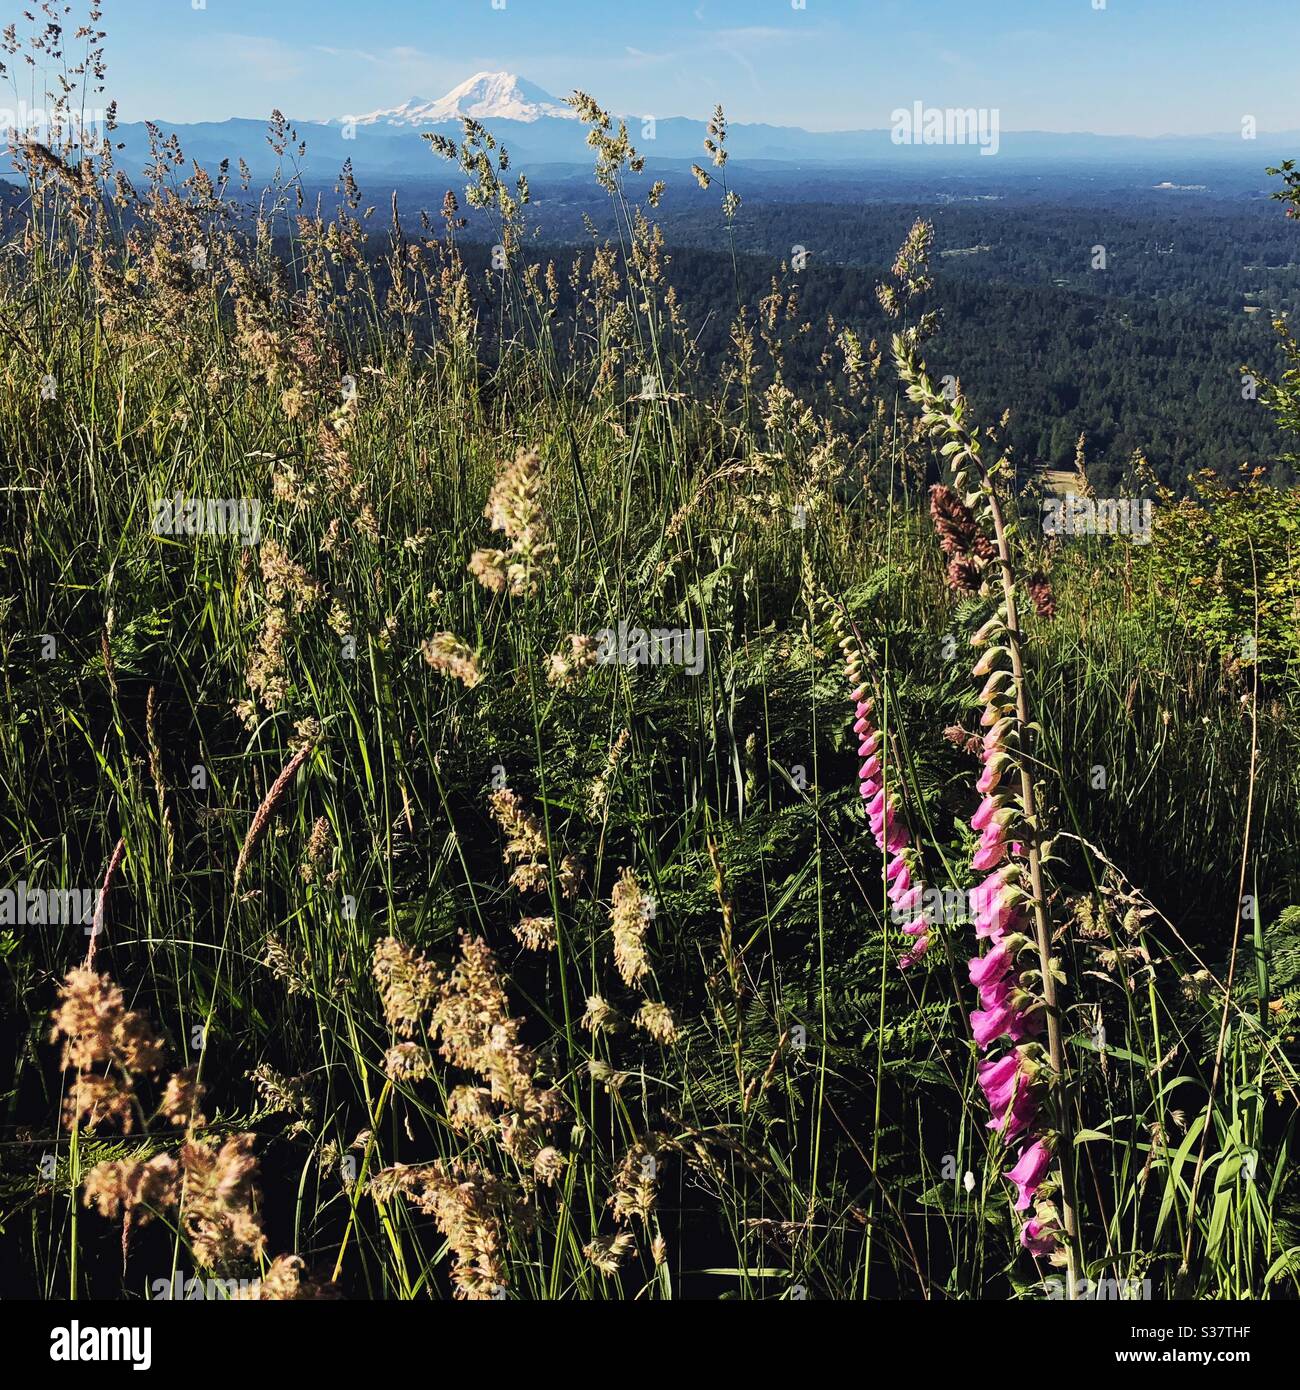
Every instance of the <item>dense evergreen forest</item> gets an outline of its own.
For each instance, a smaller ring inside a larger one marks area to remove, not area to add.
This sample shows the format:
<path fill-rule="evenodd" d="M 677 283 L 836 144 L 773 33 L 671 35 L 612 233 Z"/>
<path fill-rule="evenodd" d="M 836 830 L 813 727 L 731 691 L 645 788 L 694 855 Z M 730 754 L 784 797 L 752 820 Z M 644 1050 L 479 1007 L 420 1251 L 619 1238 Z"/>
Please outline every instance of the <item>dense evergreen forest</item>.
<path fill-rule="evenodd" d="M 824 327 L 850 328 L 865 345 L 887 343 L 887 321 L 875 293 L 912 221 L 920 214 L 935 226 L 934 274 L 944 312 L 935 363 L 959 381 L 986 419 L 1011 409 L 1006 435 L 1021 477 L 1074 464 L 1079 435 L 1085 435 L 1088 474 L 1097 487 L 1121 486 L 1139 450 L 1164 483 L 1182 491 L 1189 475 L 1204 468 L 1232 478 L 1245 466 L 1284 486 L 1295 477 L 1272 415 L 1260 405 L 1260 382 L 1284 370 L 1272 322 L 1300 312 L 1300 263 L 1295 222 L 1279 217 L 1268 179 L 1209 174 L 1210 184 L 1173 182 L 1156 170 L 1024 172 L 984 181 L 939 175 L 931 182 L 875 179 L 867 169 L 854 174 L 738 166 L 733 177 L 743 199 L 730 225 L 680 165 L 650 170 L 666 187 L 655 217 L 664 234 L 663 264 L 696 337 L 702 379 L 713 379 L 729 353 L 736 300 L 754 302 L 777 287 L 783 295 L 786 382 L 798 395 L 817 396 Z M 607 200 L 588 175 L 550 168 L 533 180 L 523 258 L 543 268 L 554 260 L 563 310 L 571 309 L 569 281 L 574 258 L 621 239 Z M 491 218 L 464 208 L 466 226 L 457 233 L 478 290 L 496 237 Z M 450 181 L 407 183 L 396 190 L 403 226 L 420 236 L 417 210 L 437 208 Z M 377 276 L 382 284 L 387 194 L 371 215 Z M 307 189 L 307 205 L 330 205 L 347 187 Z M 353 191 L 363 212 L 373 191 Z"/>
<path fill-rule="evenodd" d="M 959 380 L 986 419 L 1013 408 L 1006 435 L 1024 477 L 1046 467 L 1071 467 L 1080 433 L 1086 434 L 1089 475 L 1098 487 L 1120 483 L 1135 451 L 1140 449 L 1162 480 L 1178 489 L 1190 473 L 1207 467 L 1229 477 L 1244 464 L 1265 468 L 1277 484 L 1292 477 L 1273 417 L 1261 406 L 1246 369 L 1269 376 L 1280 369 L 1269 315 L 1236 313 L 1214 306 L 1195 307 L 1190 289 L 1160 296 L 1091 292 L 1069 286 L 972 274 L 968 258 L 939 259 L 935 281 L 944 309 L 934 362 Z M 734 267 L 730 250 L 669 244 L 666 269 L 695 332 L 706 370 L 713 373 L 729 351 L 738 280 L 743 298 L 752 302 L 775 285 L 796 296 L 798 315 L 786 327 L 786 382 L 799 394 L 816 390 L 823 336 L 799 333 L 799 323 L 852 329 L 864 343 L 887 341 L 887 321 L 874 296 L 889 261 L 851 265 L 809 261 L 801 274 L 776 256 L 739 252 Z M 571 265 L 574 247 L 536 246 L 525 252 L 529 260 Z M 487 271 L 487 247 L 467 247 L 468 263 Z M 1211 281 L 1214 266 L 1207 254 L 1200 271 Z M 1052 220 L 1066 224 L 1070 215 L 1057 211 Z"/>

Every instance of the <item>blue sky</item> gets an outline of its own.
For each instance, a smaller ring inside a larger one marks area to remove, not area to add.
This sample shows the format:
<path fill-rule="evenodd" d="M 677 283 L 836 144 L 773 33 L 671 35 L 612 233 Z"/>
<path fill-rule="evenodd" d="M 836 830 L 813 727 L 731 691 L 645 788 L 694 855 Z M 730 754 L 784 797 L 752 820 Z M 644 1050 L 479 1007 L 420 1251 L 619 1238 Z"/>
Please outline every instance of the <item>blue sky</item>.
<path fill-rule="evenodd" d="M 510 70 L 560 95 L 583 86 L 611 109 L 641 116 L 704 115 L 720 100 L 732 120 L 830 129 L 887 127 L 892 109 L 920 100 L 930 105 L 998 108 L 1002 128 L 1149 134 L 1237 130 L 1248 113 L 1262 130 L 1300 129 L 1300 87 L 1294 66 L 1300 46 L 1300 0 L 1106 0 L 1102 10 L 1091 0 L 810 0 L 799 10 L 788 0 L 506 0 L 500 10 L 487 0 L 209 0 L 105 0 L 110 87 L 126 120 L 154 117 L 177 121 L 263 115 L 276 105 L 298 119 L 358 114 L 417 95 L 435 98 L 477 70 Z M 0 0 L 0 18 L 19 13 L 20 0 Z"/>

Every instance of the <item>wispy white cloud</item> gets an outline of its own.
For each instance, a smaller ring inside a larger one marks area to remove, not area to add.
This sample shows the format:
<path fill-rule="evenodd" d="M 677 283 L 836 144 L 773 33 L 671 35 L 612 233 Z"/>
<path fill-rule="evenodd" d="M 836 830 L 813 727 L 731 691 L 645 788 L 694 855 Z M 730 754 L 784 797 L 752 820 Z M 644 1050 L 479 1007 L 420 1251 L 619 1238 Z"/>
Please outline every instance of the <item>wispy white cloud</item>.
<path fill-rule="evenodd" d="M 406 46 L 396 46 L 376 51 L 353 48 L 341 48 L 318 44 L 313 46 L 313 50 L 331 57 L 348 60 L 357 60 L 381 66 L 395 67 L 434 63 L 438 61 L 434 56 L 414 47 Z"/>
<path fill-rule="evenodd" d="M 821 31 L 799 26 L 782 27 L 770 26 L 741 26 L 715 30 L 708 36 L 719 46 L 726 45 L 730 47 L 749 46 L 769 46 L 773 44 L 800 40 L 815 36 Z"/>
<path fill-rule="evenodd" d="M 613 55 L 601 61 L 604 67 L 623 70 L 635 70 L 659 67 L 680 60 L 683 55 L 678 51 L 661 51 L 655 52 L 643 50 L 631 45 L 625 45 L 622 55 Z"/>
<path fill-rule="evenodd" d="M 274 38 L 236 33 L 219 33 L 204 41 L 203 50 L 207 62 L 237 66 L 246 73 L 262 81 L 280 82 L 291 81 L 302 75 L 304 67 L 302 50 Z"/>
<path fill-rule="evenodd" d="M 747 73 L 755 90 L 761 90 L 762 84 L 758 76 L 757 70 L 752 60 L 741 48 L 720 42 L 716 42 L 710 46 L 732 60 Z"/>
<path fill-rule="evenodd" d="M 353 60 L 358 60 L 370 63 L 377 63 L 382 61 L 378 55 L 363 50 L 339 48 L 326 45 L 313 45 L 313 51 L 335 58 Z"/>
<path fill-rule="evenodd" d="M 711 52 L 726 56 L 745 72 L 756 90 L 761 90 L 763 86 L 755 60 L 777 49 L 787 47 L 791 44 L 825 39 L 828 31 L 823 26 L 799 24 L 787 26 L 765 25 L 726 26 L 691 35 L 689 53 L 695 57 Z M 695 18 L 704 23 L 703 7 L 695 11 Z"/>

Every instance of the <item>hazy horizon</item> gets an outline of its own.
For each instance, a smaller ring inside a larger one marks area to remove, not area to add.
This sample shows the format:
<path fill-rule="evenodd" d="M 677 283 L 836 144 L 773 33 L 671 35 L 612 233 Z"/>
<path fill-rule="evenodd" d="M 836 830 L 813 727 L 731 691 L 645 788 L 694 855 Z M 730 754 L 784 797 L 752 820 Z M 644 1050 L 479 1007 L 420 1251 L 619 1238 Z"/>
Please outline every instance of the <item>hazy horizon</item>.
<path fill-rule="evenodd" d="M 508 75 L 541 88 L 555 101 L 563 102 L 570 93 L 581 89 L 575 86 L 552 90 L 532 81 L 528 73 L 486 69 L 467 74 L 463 81 L 441 91 L 411 91 L 404 96 L 368 110 L 324 115 L 285 111 L 287 118 L 302 123 L 328 124 L 398 109 L 415 102 L 433 103 L 445 97 L 457 87 L 476 77 Z M 1168 140 L 1227 139 L 1240 136 L 1238 130 L 1206 128 L 1186 131 L 1158 131 L 1147 133 L 1129 130 L 1103 131 L 1081 127 L 1065 129 L 1042 126 L 1011 127 L 1003 125 L 1002 134 L 1041 134 L 1063 136 L 1086 136 L 1105 139 Z M 792 122 L 730 120 L 730 124 L 788 126 L 817 134 L 886 133 L 890 128 L 888 120 L 876 126 L 851 126 L 816 128 Z M 176 120 L 163 111 L 144 118 L 180 125 L 201 124 L 231 120 L 266 120 L 270 112 L 233 111 L 221 117 L 205 117 L 184 121 Z M 711 113 L 667 111 L 655 114 L 657 120 L 684 119 L 694 121 L 706 121 Z M 1286 135 L 1300 133 L 1300 117 L 1298 113 L 1295 126 L 1274 128 L 1257 126 L 1259 135 Z M 631 120 L 641 119 L 637 113 L 611 106 L 611 114 Z M 590 94 L 601 102 L 601 93 L 594 89 Z"/>

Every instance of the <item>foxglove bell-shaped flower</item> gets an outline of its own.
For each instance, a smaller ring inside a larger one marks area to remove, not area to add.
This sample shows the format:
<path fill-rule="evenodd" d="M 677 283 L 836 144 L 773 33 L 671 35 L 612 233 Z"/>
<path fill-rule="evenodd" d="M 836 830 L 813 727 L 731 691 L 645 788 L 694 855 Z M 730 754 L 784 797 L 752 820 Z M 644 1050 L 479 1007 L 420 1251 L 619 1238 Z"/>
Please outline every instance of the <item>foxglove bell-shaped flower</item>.
<path fill-rule="evenodd" d="M 1052 1153 L 1045 1140 L 1039 1139 L 1023 1148 L 1016 1165 L 1005 1175 L 1018 1188 L 1014 1209 L 1021 1212 L 1029 1209 L 1034 1193 L 1041 1183 L 1051 1163 Z"/>
<path fill-rule="evenodd" d="M 983 754 L 983 769 L 976 785 L 976 789 L 982 795 L 988 795 L 1000 784 L 1003 771 L 1009 761 L 1009 755 L 1004 752 L 995 752 Z"/>
<path fill-rule="evenodd" d="M 999 947 L 980 957 L 975 957 L 969 963 L 968 969 L 971 983 L 980 989 L 1005 978 L 1011 969 L 1010 953 L 1003 947 Z"/>
<path fill-rule="evenodd" d="M 1037 1118 L 1039 1109 L 1038 1097 L 1034 1089 L 1026 1084 L 1022 1076 L 1021 1083 L 1009 1104 L 1000 1111 L 995 1110 L 993 1119 L 988 1122 L 988 1128 L 1001 1133 L 1004 1140 L 1009 1142 L 1028 1132 L 1033 1126 Z"/>
<path fill-rule="evenodd" d="M 1048 1257 L 1056 1252 L 1059 1242 L 1059 1228 L 1055 1222 L 1048 1223 L 1031 1218 L 1022 1229 L 1020 1238 L 1022 1247 L 1036 1257 Z"/>
<path fill-rule="evenodd" d="M 921 903 L 923 892 L 921 884 L 913 884 L 910 888 L 893 899 L 895 910 L 901 915 L 914 911 Z"/>
<path fill-rule="evenodd" d="M 1019 1015 L 1009 1001 L 1005 1001 L 989 1010 L 979 1009 L 972 1011 L 970 1018 L 973 1036 L 979 1047 L 986 1048 L 1003 1035 L 1011 1036 L 1018 1026 Z"/>
<path fill-rule="evenodd" d="M 977 1069 L 978 1082 L 989 1106 L 995 1112 L 1002 1112 L 1010 1102 L 1015 1091 L 1020 1064 L 1019 1053 L 1012 1051 L 995 1061 L 980 1062 Z"/>

